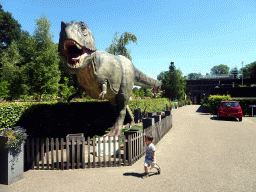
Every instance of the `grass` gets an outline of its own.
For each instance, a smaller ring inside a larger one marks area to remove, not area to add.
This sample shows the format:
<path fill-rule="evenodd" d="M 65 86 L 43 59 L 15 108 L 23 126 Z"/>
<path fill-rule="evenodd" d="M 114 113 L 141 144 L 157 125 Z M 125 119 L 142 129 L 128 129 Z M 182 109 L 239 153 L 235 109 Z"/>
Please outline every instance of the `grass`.
<path fill-rule="evenodd" d="M 136 126 L 129 128 L 130 127 L 126 127 L 122 129 L 122 133 L 121 140 L 123 140 L 124 136 L 124 132 L 130 129 L 134 129 L 143 130 L 143 126 Z M 110 126 L 105 132 L 105 134 L 109 132 L 110 132 L 111 128 Z M 103 135 L 101 136 L 97 135 L 93 136 L 96 138 L 101 137 L 103 137 Z M 93 138 L 90 138 L 90 141 L 93 141 Z M 121 146 L 123 146 L 123 142 L 121 142 Z"/>

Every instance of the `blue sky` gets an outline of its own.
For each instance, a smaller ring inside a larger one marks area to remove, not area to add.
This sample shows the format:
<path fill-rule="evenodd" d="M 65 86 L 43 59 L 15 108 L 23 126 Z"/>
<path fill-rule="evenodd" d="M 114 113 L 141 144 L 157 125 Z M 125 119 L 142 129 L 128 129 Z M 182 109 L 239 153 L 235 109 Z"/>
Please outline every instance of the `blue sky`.
<path fill-rule="evenodd" d="M 138 40 L 137 45 L 132 43 L 126 47 L 131 50 L 132 63 L 139 69 L 148 75 L 154 78 L 162 71 L 167 71 L 172 60 L 176 68 L 181 70 L 184 76 L 190 73 L 200 73 L 203 75 L 210 73 L 210 69 L 214 66 L 221 64 L 225 64 L 231 69 L 235 67 L 242 68 L 241 61 L 244 60 L 244 66 L 252 62 L 256 61 L 256 0 L 186 0 L 172 1 L 160 0 L 156 1 L 146 0 L 124 1 L 116 0 L 112 1 L 108 0 L 76 0 L 62 1 L 46 0 L 42 1 L 32 0 L 0 0 L 3 10 L 10 12 L 15 19 L 21 24 L 23 30 L 33 34 L 35 27 L 35 19 L 40 17 L 43 13 L 51 22 L 51 30 L 54 37 L 53 41 L 58 44 L 61 21 L 69 22 L 73 20 L 85 22 L 93 33 L 97 49 L 104 51 L 112 42 L 115 32 L 119 32 L 119 36 L 126 31 L 136 34 Z"/>

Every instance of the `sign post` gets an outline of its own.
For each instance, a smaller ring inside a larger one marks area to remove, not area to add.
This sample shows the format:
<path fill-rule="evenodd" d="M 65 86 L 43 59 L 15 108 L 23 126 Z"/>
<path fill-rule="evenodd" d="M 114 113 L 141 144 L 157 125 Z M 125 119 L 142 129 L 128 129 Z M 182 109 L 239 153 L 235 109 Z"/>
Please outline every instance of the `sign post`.
<path fill-rule="evenodd" d="M 256 107 L 256 105 L 249 105 L 249 107 L 252 107 L 252 118 L 253 116 L 253 108 Z"/>

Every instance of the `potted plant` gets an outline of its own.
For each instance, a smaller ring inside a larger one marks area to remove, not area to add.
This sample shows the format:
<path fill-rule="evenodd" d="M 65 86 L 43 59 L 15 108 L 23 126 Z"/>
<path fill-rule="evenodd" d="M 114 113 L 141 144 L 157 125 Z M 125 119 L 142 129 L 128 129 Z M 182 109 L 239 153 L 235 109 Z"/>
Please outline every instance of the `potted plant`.
<path fill-rule="evenodd" d="M 19 180 L 23 178 L 24 166 L 24 143 L 27 137 L 26 130 L 22 127 L 17 127 L 13 129 L 8 128 L 2 129 L 0 129 L 0 163 L 0 183 L 8 185 Z"/>

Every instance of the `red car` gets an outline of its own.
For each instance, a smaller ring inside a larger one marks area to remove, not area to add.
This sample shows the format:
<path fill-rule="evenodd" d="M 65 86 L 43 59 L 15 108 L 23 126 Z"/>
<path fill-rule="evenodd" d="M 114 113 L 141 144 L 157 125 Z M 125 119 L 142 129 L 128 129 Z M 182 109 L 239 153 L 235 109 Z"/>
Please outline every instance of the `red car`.
<path fill-rule="evenodd" d="M 230 117 L 239 118 L 239 121 L 242 121 L 242 118 L 243 114 L 242 109 L 240 105 L 237 101 L 221 101 L 221 104 L 219 106 L 219 110 L 218 108 L 217 115 L 218 119 L 221 119 L 223 117 Z"/>

